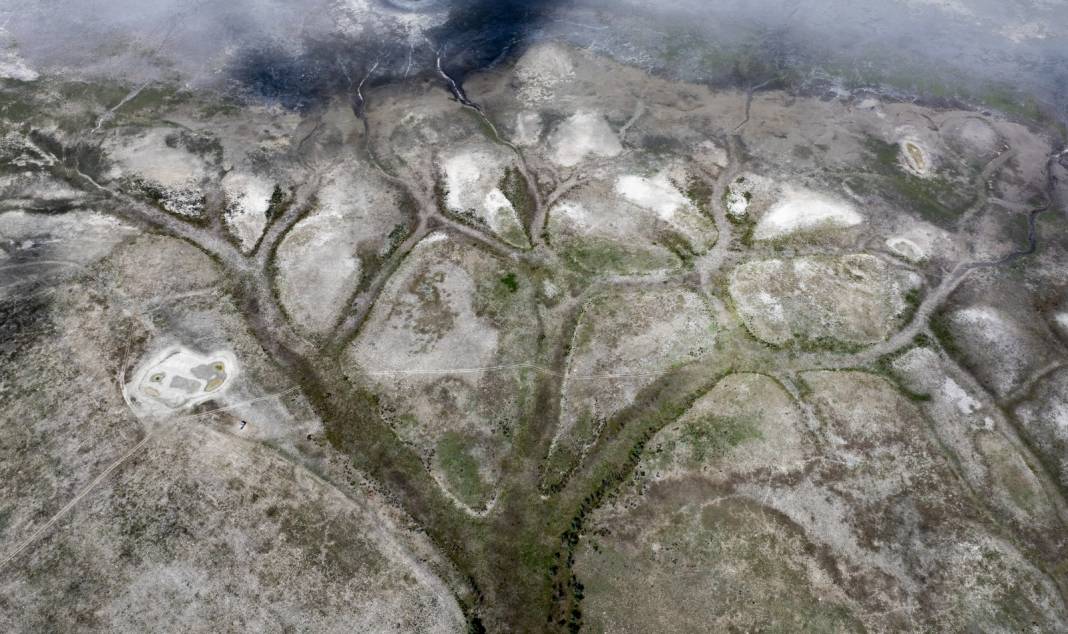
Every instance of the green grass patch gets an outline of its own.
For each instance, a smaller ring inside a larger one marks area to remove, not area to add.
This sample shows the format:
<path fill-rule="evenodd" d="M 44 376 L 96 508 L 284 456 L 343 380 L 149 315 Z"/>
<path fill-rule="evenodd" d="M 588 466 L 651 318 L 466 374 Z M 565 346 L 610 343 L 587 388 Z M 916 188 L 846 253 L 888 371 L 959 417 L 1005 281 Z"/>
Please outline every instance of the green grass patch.
<path fill-rule="evenodd" d="M 500 327 L 504 328 L 510 323 L 522 318 L 530 308 L 531 296 L 529 282 L 524 270 L 518 271 L 507 271 L 494 275 L 487 274 L 477 277 L 474 298 L 474 310 L 477 315 L 488 318 Z"/>
<path fill-rule="evenodd" d="M 698 178 L 690 178 L 687 184 L 685 194 L 693 206 L 706 215 L 710 217 L 712 216 L 710 205 L 714 193 L 712 189 L 704 179 Z"/>
<path fill-rule="evenodd" d="M 487 489 L 479 474 L 479 466 L 477 460 L 472 456 L 467 447 L 469 443 L 465 437 L 456 432 L 447 432 L 438 441 L 435 448 L 436 456 L 452 492 L 467 505 L 476 508 L 485 500 Z"/>
<path fill-rule="evenodd" d="M 516 293 L 519 287 L 519 283 L 515 273 L 513 272 L 509 272 L 500 278 L 500 283 L 511 293 Z"/>
<path fill-rule="evenodd" d="M 704 462 L 706 458 L 718 458 L 724 456 L 733 448 L 748 441 L 762 439 L 762 434 L 751 417 L 712 415 L 689 421 L 682 425 L 681 436 L 690 446 L 690 459 L 697 463 Z"/>
<path fill-rule="evenodd" d="M 864 345 L 856 343 L 843 341 L 829 336 L 808 337 L 800 335 L 794 334 L 793 338 L 783 347 L 787 349 L 791 349 L 803 352 L 829 352 L 841 354 L 853 354 L 862 350 Z"/>
<path fill-rule="evenodd" d="M 575 423 L 569 432 L 562 437 L 546 460 L 543 472 L 543 486 L 552 492 L 558 490 L 566 484 L 571 474 L 579 465 L 582 455 L 582 448 L 588 443 L 592 442 L 599 426 L 598 422 L 589 410 L 584 410 L 577 418 Z"/>
<path fill-rule="evenodd" d="M 691 266 L 695 256 L 693 247 L 687 238 L 677 232 L 671 231 L 662 231 L 658 237 L 658 243 L 672 253 L 687 268 Z"/>
<path fill-rule="evenodd" d="M 528 187 L 527 181 L 518 167 L 508 167 L 497 186 L 513 206 L 520 220 L 525 224 L 529 223 L 534 213 L 535 205 L 533 197 Z"/>
<path fill-rule="evenodd" d="M 970 184 L 963 184 L 944 177 L 934 176 L 921 178 L 906 171 L 900 166 L 898 145 L 870 137 L 864 142 L 869 152 L 868 166 L 870 170 L 868 188 L 881 196 L 914 212 L 934 224 L 944 227 L 951 224 L 964 212 L 974 199 L 974 193 L 970 191 Z"/>
<path fill-rule="evenodd" d="M 929 319 L 929 328 L 937 341 L 947 354 L 956 357 L 960 355 L 962 351 L 959 345 L 955 340 L 949 318 L 945 313 L 939 313 Z"/>
<path fill-rule="evenodd" d="M 590 274 L 607 273 L 638 273 L 646 271 L 677 266 L 678 262 L 672 257 L 667 257 L 645 250 L 626 247 L 613 241 L 602 239 L 570 240 L 562 249 L 563 258 L 571 267 Z"/>

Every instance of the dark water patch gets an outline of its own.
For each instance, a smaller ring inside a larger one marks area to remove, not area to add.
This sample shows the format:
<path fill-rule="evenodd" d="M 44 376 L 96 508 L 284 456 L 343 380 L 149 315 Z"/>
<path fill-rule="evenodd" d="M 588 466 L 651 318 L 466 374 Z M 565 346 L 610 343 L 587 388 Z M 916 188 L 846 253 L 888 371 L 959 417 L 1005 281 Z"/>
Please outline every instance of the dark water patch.
<path fill-rule="evenodd" d="M 467 0 L 453 5 L 446 23 L 427 34 L 435 47 L 442 52 L 443 69 L 461 85 L 465 77 L 480 70 L 490 68 L 520 51 L 525 40 L 551 17 L 555 9 L 561 4 L 560 0 Z"/>
<path fill-rule="evenodd" d="M 234 79 L 239 86 L 258 98 L 279 104 L 290 109 L 302 110 L 322 101 L 346 86 L 339 78 L 340 70 L 324 58 L 304 53 L 295 55 L 279 48 L 260 47 L 243 52 L 232 71 Z"/>
<path fill-rule="evenodd" d="M 525 39 L 547 19 L 560 0 L 464 0 L 457 2 L 442 0 L 380 0 L 386 8 L 416 13 L 449 11 L 443 24 L 427 33 L 425 43 L 412 41 L 407 34 L 399 32 L 380 32 L 356 38 L 337 36 L 304 40 L 299 50 L 279 44 L 261 43 L 243 50 L 232 64 L 229 74 L 239 93 L 251 98 L 276 103 L 293 110 L 304 111 L 344 94 L 357 101 L 356 94 L 361 87 L 365 90 L 377 84 L 436 73 L 437 55 L 441 54 L 443 70 L 458 83 L 472 73 L 491 67 L 521 50 Z"/>
<path fill-rule="evenodd" d="M 230 70 L 231 77 L 237 88 L 247 96 L 278 104 L 292 110 L 304 111 L 342 95 L 352 95 L 377 62 L 376 76 L 385 76 L 390 72 L 383 64 L 396 66 L 401 53 L 399 44 L 352 40 L 345 38 L 306 41 L 298 53 L 279 46 L 265 45 L 247 49 L 240 54 Z M 409 51 L 404 47 L 404 56 Z"/>

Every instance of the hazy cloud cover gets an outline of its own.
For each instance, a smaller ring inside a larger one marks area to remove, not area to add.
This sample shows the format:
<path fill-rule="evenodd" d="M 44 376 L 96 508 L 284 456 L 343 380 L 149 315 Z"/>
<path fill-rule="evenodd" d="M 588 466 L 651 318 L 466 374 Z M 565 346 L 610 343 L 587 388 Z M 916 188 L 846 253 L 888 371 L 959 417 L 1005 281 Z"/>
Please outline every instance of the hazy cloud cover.
<path fill-rule="evenodd" d="M 696 80 L 716 79 L 703 64 L 710 54 L 735 55 L 740 51 L 806 73 L 900 80 L 923 75 L 918 85 L 947 80 L 959 83 L 997 83 L 1033 94 L 1063 114 L 1068 90 L 1068 3 L 1056 0 L 761 0 L 652 2 L 648 0 L 233 0 L 226 2 L 167 0 L 7 0 L 0 3 L 1 45 L 37 72 L 58 72 L 86 77 L 109 76 L 134 81 L 156 77 L 196 85 L 246 84 L 266 95 L 298 103 L 350 80 L 342 75 L 361 72 L 377 62 L 377 79 L 433 71 L 435 56 L 442 52 L 448 69 L 457 75 L 498 62 L 533 39 L 561 38 L 661 72 Z"/>

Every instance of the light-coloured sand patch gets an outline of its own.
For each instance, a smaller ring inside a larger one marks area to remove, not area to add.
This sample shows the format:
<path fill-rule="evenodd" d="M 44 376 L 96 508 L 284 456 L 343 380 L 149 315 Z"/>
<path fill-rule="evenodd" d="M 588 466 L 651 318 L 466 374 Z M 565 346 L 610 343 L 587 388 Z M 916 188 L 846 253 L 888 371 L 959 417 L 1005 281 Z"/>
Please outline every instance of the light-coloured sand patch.
<path fill-rule="evenodd" d="M 280 273 L 279 296 L 287 312 L 298 327 L 311 332 L 324 333 L 336 323 L 347 299 L 358 282 L 361 270 L 361 263 L 348 236 L 337 230 L 337 220 L 329 215 L 315 215 L 301 221 L 290 232 L 277 250 L 277 265 Z"/>
<path fill-rule="evenodd" d="M 953 403 L 961 414 L 968 415 L 975 413 L 982 405 L 973 398 L 955 381 L 951 378 L 947 377 L 943 383 L 942 387 L 942 391 L 944 398 Z"/>
<path fill-rule="evenodd" d="M 170 147 L 165 139 L 177 131 L 169 128 L 153 128 L 135 136 L 123 136 L 111 138 L 104 144 L 109 156 L 116 164 L 112 176 L 120 176 L 130 174 L 137 175 L 163 187 L 177 189 L 197 185 L 207 174 L 207 166 L 203 160 L 179 146 Z"/>
<path fill-rule="evenodd" d="M 447 192 L 445 201 L 448 208 L 455 212 L 462 212 L 479 207 L 480 201 L 479 181 L 484 179 L 484 169 L 479 165 L 492 159 L 486 152 L 470 151 L 464 151 L 444 159 L 442 168 L 444 173 Z"/>
<path fill-rule="evenodd" d="M 112 216 L 90 211 L 73 211 L 60 215 L 29 214 L 23 211 L 0 212 L 0 240 L 9 241 L 15 245 L 7 254 L 17 256 L 31 253 L 43 255 L 49 260 L 85 265 L 104 257 L 123 240 L 135 234 L 136 230 Z M 29 268 L 17 269 L 20 277 L 28 274 Z M 27 259 L 27 264 L 32 265 L 34 261 Z"/>
<path fill-rule="evenodd" d="M 554 220 L 562 221 L 569 226 L 576 229 L 591 229 L 595 226 L 594 219 L 590 211 L 580 203 L 572 201 L 562 201 L 552 209 L 552 216 Z"/>
<path fill-rule="evenodd" d="M 1054 323 L 1059 330 L 1066 336 L 1068 336 L 1068 312 L 1057 313 L 1054 317 Z"/>
<path fill-rule="evenodd" d="M 749 199 L 746 195 L 746 192 L 737 191 L 733 187 L 729 187 L 726 198 L 726 205 L 728 213 L 735 218 L 744 218 L 747 213 L 749 205 Z"/>
<path fill-rule="evenodd" d="M 482 148 L 468 148 L 460 151 L 444 159 L 441 166 L 446 188 L 445 204 L 450 212 L 469 216 L 485 225 L 508 242 L 520 246 L 527 246 L 527 240 L 516 210 L 513 204 L 499 187 L 506 170 L 511 165 L 512 157 L 494 149 Z"/>
<path fill-rule="evenodd" d="M 633 204 L 656 213 L 662 220 L 669 221 L 673 220 L 677 211 L 691 204 L 683 193 L 678 190 L 665 173 L 661 172 L 652 178 L 630 175 L 621 176 L 617 179 L 614 192 Z"/>
<path fill-rule="evenodd" d="M 919 245 L 916 241 L 906 237 L 890 237 L 885 242 L 886 246 L 893 252 L 907 260 L 914 262 L 925 260 L 928 256 L 927 250 Z"/>
<path fill-rule="evenodd" d="M 753 238 L 757 240 L 768 240 L 781 238 L 800 232 L 822 229 L 834 229 L 852 227 L 864 221 L 863 216 L 847 203 L 838 199 L 810 190 L 793 186 L 786 186 L 781 197 L 763 216 L 754 229 Z"/>
<path fill-rule="evenodd" d="M 1048 465 L 1062 486 L 1068 486 L 1068 370 L 1062 368 L 1038 381 L 1026 400 L 1017 406 L 1014 412 L 1020 424 L 1020 431 Z"/>
<path fill-rule="evenodd" d="M 543 124 L 541 115 L 534 111 L 523 111 L 516 114 L 515 131 L 513 138 L 514 143 L 522 147 L 531 147 L 537 145 L 541 140 L 543 129 Z"/>
<path fill-rule="evenodd" d="M 279 246 L 276 259 L 278 291 L 284 307 L 297 326 L 311 333 L 322 334 L 336 323 L 372 260 L 383 258 L 406 233 L 407 219 L 399 208 L 395 193 L 373 171 L 358 163 L 338 165 L 330 172 L 318 194 L 318 206 L 314 212 L 295 225 Z"/>
<path fill-rule="evenodd" d="M 1027 373 L 1037 365 L 1031 354 L 1033 347 L 1043 345 L 1026 329 L 994 306 L 976 305 L 953 312 L 948 319 L 954 329 L 953 338 L 976 360 L 982 359 L 983 368 L 979 372 L 986 380 L 993 382 L 993 390 L 1000 395 L 1006 394 L 1027 378 Z"/>
<path fill-rule="evenodd" d="M 241 244 L 243 250 L 250 251 L 257 243 L 267 223 L 267 215 L 275 185 L 270 180 L 257 175 L 235 172 L 231 172 L 223 179 L 222 184 L 226 198 L 225 220 L 229 228 Z"/>
<path fill-rule="evenodd" d="M 579 111 L 560 124 L 550 136 L 551 159 L 557 164 L 566 167 L 574 167 L 590 156 L 605 158 L 618 156 L 623 148 L 616 133 L 610 126 L 602 114 L 590 111 Z"/>
<path fill-rule="evenodd" d="M 728 184 L 725 196 L 725 204 L 729 216 L 735 219 L 743 219 L 754 209 L 766 209 L 768 204 L 779 195 L 780 186 L 774 181 L 766 177 L 752 173 L 747 172 L 736 177 Z"/>
<path fill-rule="evenodd" d="M 704 255 L 715 243 L 719 236 L 714 221 L 697 207 L 679 188 L 689 175 L 678 163 L 650 175 L 620 173 L 610 179 L 598 179 L 576 189 L 569 198 L 558 202 L 549 212 L 548 230 L 565 255 L 590 272 L 606 271 L 628 273 L 679 267 L 682 263 L 679 252 Z"/>
<path fill-rule="evenodd" d="M 927 396 L 919 405 L 930 421 L 937 421 L 932 428 L 943 447 L 958 458 L 960 472 L 976 492 L 1008 514 L 1024 522 L 1055 522 L 1056 513 L 1045 493 L 1040 480 L 1013 445 L 995 428 L 1009 424 L 999 408 L 986 406 L 987 396 L 971 387 L 952 361 L 947 361 L 930 347 L 916 347 L 892 361 L 893 372 L 907 390 Z"/>
<path fill-rule="evenodd" d="M 945 230 L 920 220 L 912 218 L 901 218 L 896 230 L 887 237 L 884 244 L 890 253 L 910 263 L 922 263 L 932 259 L 940 260 L 957 258 L 960 245 Z"/>
<path fill-rule="evenodd" d="M 960 451 L 965 445 L 964 434 L 970 431 L 989 428 L 993 423 L 982 403 L 954 377 L 949 375 L 942 359 L 933 349 L 926 347 L 915 347 L 893 361 L 891 366 L 904 387 L 918 394 L 923 394 L 928 397 L 923 406 L 926 412 L 939 422 L 938 432 L 945 442 Z M 976 468 L 970 460 L 967 475 L 982 477 L 985 472 Z"/>
<path fill-rule="evenodd" d="M 13 46 L 0 52 L 0 79 L 7 79 L 25 82 L 33 81 L 39 78 L 39 73 L 27 65 L 24 59 L 18 54 L 16 49 Z"/>
<path fill-rule="evenodd" d="M 920 282 L 915 275 L 901 272 L 870 255 L 855 254 L 838 257 L 809 256 L 786 260 L 777 259 L 745 262 L 733 271 L 729 285 L 730 295 L 741 317 L 754 336 L 766 342 L 781 345 L 795 339 L 805 343 L 816 343 L 827 340 L 853 344 L 869 344 L 883 340 L 896 330 L 907 306 L 905 295 Z"/>
<path fill-rule="evenodd" d="M 238 372 L 237 360 L 230 351 L 217 351 L 203 356 L 182 346 L 171 346 L 154 355 L 140 365 L 124 389 L 130 403 L 142 414 L 164 415 L 222 395 L 232 384 Z"/>

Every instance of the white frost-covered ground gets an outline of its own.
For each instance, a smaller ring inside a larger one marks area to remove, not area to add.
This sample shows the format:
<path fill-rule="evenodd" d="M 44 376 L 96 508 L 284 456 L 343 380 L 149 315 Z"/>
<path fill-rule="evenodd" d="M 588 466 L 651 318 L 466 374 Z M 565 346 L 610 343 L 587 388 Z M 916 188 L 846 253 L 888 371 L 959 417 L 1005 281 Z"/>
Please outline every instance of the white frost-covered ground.
<path fill-rule="evenodd" d="M 753 233 L 753 238 L 757 240 L 767 240 L 785 237 L 795 233 L 817 229 L 851 227 L 863 223 L 863 217 L 848 203 L 814 191 L 797 187 L 789 186 L 784 189 L 782 196 L 759 221 Z"/>
<path fill-rule="evenodd" d="M 628 201 L 640 207 L 653 211 L 662 219 L 666 221 L 672 220 L 679 209 L 688 205 L 689 201 L 674 185 L 663 172 L 652 178 L 630 175 L 620 177 L 616 182 L 615 192 Z"/>
<path fill-rule="evenodd" d="M 591 155 L 596 157 L 607 158 L 618 156 L 623 149 L 617 135 L 609 125 L 602 114 L 588 111 L 579 111 L 558 126 L 551 136 L 550 141 L 552 160 L 559 165 L 566 167 L 574 167 Z"/>
<path fill-rule="evenodd" d="M 517 246 L 525 246 L 526 239 L 518 240 L 524 234 L 515 207 L 499 187 L 507 166 L 506 159 L 498 153 L 482 148 L 462 150 L 445 159 L 442 164 L 447 192 L 445 202 L 450 211 L 461 214 L 468 213 L 485 223 L 493 232 Z"/>
<path fill-rule="evenodd" d="M 267 213 L 274 188 L 274 184 L 267 179 L 256 175 L 241 173 L 230 173 L 224 178 L 222 183 L 226 196 L 226 222 L 245 251 L 250 251 L 257 243 L 266 225 Z"/>
<path fill-rule="evenodd" d="M 1068 313 L 1064 312 L 1055 315 L 1054 320 L 1055 323 L 1064 334 L 1068 337 Z"/>

